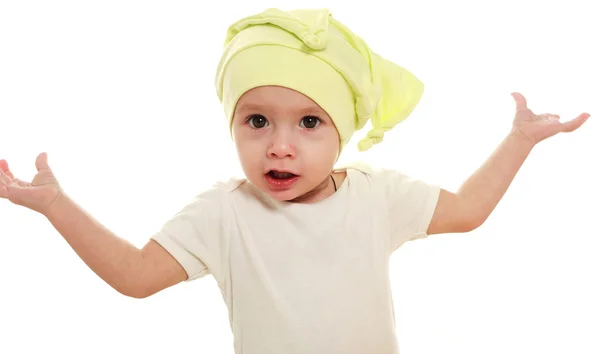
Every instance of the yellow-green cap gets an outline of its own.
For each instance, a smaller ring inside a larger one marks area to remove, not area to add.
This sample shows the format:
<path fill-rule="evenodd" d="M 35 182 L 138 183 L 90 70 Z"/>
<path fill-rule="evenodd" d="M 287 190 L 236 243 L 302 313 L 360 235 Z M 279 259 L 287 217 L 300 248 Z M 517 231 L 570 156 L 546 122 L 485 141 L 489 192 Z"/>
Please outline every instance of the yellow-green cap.
<path fill-rule="evenodd" d="M 384 133 L 408 117 L 418 103 L 423 93 L 424 84 L 406 69 L 383 58 L 371 50 L 363 40 L 334 18 L 328 9 L 315 9 L 284 11 L 277 9 L 269 9 L 264 12 L 241 19 L 230 26 L 226 37 L 224 51 L 217 70 L 215 84 L 218 96 L 222 103 L 230 125 L 237 102 L 244 93 L 253 88 L 268 85 L 288 87 L 308 96 L 323 108 L 332 119 L 340 136 L 341 149 L 349 142 L 354 133 L 361 130 L 370 119 L 372 128 L 358 144 L 359 151 L 364 151 L 382 140 Z"/>

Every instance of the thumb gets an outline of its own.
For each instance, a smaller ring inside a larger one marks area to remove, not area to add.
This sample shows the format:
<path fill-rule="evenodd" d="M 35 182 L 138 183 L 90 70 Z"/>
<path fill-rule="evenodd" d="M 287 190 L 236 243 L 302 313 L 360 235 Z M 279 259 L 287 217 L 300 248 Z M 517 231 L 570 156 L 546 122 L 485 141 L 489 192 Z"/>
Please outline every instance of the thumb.
<path fill-rule="evenodd" d="M 41 152 L 43 153 L 40 153 L 36 159 L 36 160 L 35 164 L 38 171 L 39 172 L 44 169 L 50 169 L 48 162 L 48 156 L 46 152 Z"/>
<path fill-rule="evenodd" d="M 524 96 L 521 94 L 517 92 L 514 92 L 511 94 L 515 101 L 516 105 L 516 110 L 519 111 L 517 110 L 527 109 L 527 102 Z"/>

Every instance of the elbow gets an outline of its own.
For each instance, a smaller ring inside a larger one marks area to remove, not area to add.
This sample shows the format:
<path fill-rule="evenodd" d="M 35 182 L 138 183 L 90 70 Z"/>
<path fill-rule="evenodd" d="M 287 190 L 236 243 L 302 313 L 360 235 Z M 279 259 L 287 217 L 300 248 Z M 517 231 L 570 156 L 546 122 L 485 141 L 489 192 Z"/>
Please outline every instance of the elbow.
<path fill-rule="evenodd" d="M 148 292 L 138 291 L 119 291 L 119 293 L 127 297 L 137 299 L 144 299 L 152 295 L 152 294 Z"/>
<path fill-rule="evenodd" d="M 122 285 L 117 291 L 128 297 L 136 299 L 143 299 L 151 296 L 154 292 L 152 291 L 151 278 L 146 274 L 148 273 L 144 265 L 144 261 L 142 252 L 139 252 L 140 258 L 137 258 L 137 262 L 132 265 L 129 269 L 122 274 Z"/>
<path fill-rule="evenodd" d="M 152 292 L 149 291 L 148 287 L 137 284 L 133 282 L 128 282 L 125 286 L 112 286 L 118 293 L 127 297 L 137 299 L 143 299 L 148 297 L 152 295 Z"/>
<path fill-rule="evenodd" d="M 123 294 L 131 298 L 140 299 L 144 299 L 149 297 L 155 293 L 155 292 L 150 289 L 146 286 L 133 286 L 128 292 L 124 293 Z"/>
<path fill-rule="evenodd" d="M 151 295 L 143 292 L 130 292 L 128 293 L 121 293 L 124 295 L 131 298 L 138 299 L 144 299 L 150 296 Z"/>
<path fill-rule="evenodd" d="M 457 222 L 455 223 L 442 233 L 468 233 L 477 229 L 480 225 L 481 224 L 470 220 L 463 220 L 465 221 Z"/>
<path fill-rule="evenodd" d="M 481 224 L 480 223 L 476 223 L 472 222 L 470 223 L 466 223 L 462 228 L 462 233 L 466 233 L 471 232 L 475 230 L 481 226 Z"/>
<path fill-rule="evenodd" d="M 486 217 L 482 217 L 476 216 L 477 217 L 472 217 L 467 220 L 463 223 L 463 227 L 464 231 L 462 232 L 471 232 L 477 229 L 483 225 L 487 218 Z"/>
<path fill-rule="evenodd" d="M 130 298 L 141 299 L 147 297 L 144 293 L 133 289 L 129 287 L 124 287 L 124 288 L 113 286 L 111 287 L 118 292 L 120 294 Z"/>

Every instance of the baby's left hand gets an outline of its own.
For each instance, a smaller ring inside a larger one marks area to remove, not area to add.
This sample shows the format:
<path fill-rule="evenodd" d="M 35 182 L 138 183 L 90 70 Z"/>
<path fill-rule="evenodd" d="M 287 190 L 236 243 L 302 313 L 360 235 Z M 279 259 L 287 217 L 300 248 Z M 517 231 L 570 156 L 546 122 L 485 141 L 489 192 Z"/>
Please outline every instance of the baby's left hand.
<path fill-rule="evenodd" d="M 590 114 L 586 113 L 581 114 L 572 120 L 563 123 L 559 121 L 560 116 L 553 114 L 544 114 L 536 115 L 527 107 L 527 103 L 525 97 L 519 93 L 511 93 L 516 103 L 516 112 L 512 132 L 520 135 L 534 145 L 544 140 L 561 132 L 571 132 L 577 129 L 589 118 Z"/>

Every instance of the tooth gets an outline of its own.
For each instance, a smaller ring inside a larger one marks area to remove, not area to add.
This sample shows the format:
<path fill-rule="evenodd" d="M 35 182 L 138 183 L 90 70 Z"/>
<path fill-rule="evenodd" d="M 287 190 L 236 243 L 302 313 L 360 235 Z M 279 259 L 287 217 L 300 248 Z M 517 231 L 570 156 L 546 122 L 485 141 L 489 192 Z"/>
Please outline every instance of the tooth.
<path fill-rule="evenodd" d="M 273 171 L 273 175 L 275 178 L 279 178 L 283 179 L 284 178 L 288 178 L 294 175 L 288 172 L 283 172 Z"/>

